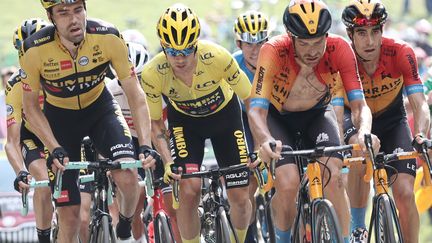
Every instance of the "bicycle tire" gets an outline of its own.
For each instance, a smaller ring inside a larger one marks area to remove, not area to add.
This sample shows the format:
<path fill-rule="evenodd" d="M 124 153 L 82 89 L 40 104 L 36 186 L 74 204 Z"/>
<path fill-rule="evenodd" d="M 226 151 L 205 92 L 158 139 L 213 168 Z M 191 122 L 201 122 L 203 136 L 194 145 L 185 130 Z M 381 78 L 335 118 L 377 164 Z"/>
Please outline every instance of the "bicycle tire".
<path fill-rule="evenodd" d="M 232 242 L 230 236 L 230 235 L 232 231 L 234 230 L 230 228 L 230 224 L 227 217 L 226 212 L 223 206 L 220 206 L 218 210 L 217 216 L 216 219 L 216 242 L 233 243 L 236 241 Z"/>
<path fill-rule="evenodd" d="M 257 229 L 261 235 L 265 243 L 269 240 L 269 232 L 267 222 L 266 205 L 265 201 L 264 196 L 260 194 L 260 195 L 257 196 L 256 201 L 256 217 L 257 227 L 258 225 L 259 223 L 259 227 Z"/>
<path fill-rule="evenodd" d="M 162 212 L 161 212 L 156 215 L 154 223 L 154 237 L 155 243 L 174 243 L 173 233 L 170 225 L 169 220 L 166 214 Z"/>
<path fill-rule="evenodd" d="M 377 243 L 386 242 L 396 242 L 395 231 L 395 226 L 393 220 L 393 214 L 396 214 L 392 209 L 389 196 L 387 194 L 383 194 L 377 197 L 376 204 L 376 211 L 374 224 L 375 234 L 375 240 Z M 397 221 L 397 216 L 396 219 Z"/>
<path fill-rule="evenodd" d="M 273 222 L 271 212 L 271 200 L 267 202 L 265 209 L 266 216 L 267 222 L 267 226 L 269 238 L 269 242 L 271 243 L 275 243 L 276 241 L 275 231 Z"/>
<path fill-rule="evenodd" d="M 344 243 L 342 236 L 340 227 L 337 216 L 335 212 L 334 208 L 331 202 L 326 199 L 316 201 L 312 203 L 312 225 L 313 233 L 312 231 L 313 242 L 338 243 Z"/>

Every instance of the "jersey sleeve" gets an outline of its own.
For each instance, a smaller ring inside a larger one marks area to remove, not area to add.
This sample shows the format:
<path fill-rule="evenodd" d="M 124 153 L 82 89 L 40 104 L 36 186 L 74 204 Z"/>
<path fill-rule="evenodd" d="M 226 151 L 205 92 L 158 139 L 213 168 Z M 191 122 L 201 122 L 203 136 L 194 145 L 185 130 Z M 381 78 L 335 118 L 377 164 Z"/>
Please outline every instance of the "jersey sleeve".
<path fill-rule="evenodd" d="M 141 86 L 142 86 L 147 98 L 150 116 L 152 120 L 157 120 L 162 119 L 162 82 L 157 76 L 157 72 L 147 65 L 144 69 L 141 76 Z"/>
<path fill-rule="evenodd" d="M 7 118 L 7 127 L 17 123 L 20 123 L 22 119 L 22 85 L 20 81 L 16 81 L 12 79 L 8 81 L 6 89 L 6 96 Z"/>
<path fill-rule="evenodd" d="M 364 95 L 361 82 L 359 77 L 357 64 L 354 52 L 348 43 L 344 40 L 340 39 L 338 47 L 336 50 L 335 57 L 338 68 L 339 73 L 342 80 L 343 87 L 347 95 L 348 101 L 351 101 L 360 99 L 364 99 Z"/>
<path fill-rule="evenodd" d="M 249 80 L 247 76 L 240 68 L 236 60 L 232 57 L 230 53 L 224 49 L 221 50 L 222 54 L 223 62 L 222 60 L 223 68 L 223 77 L 232 88 L 239 98 L 243 100 L 249 97 L 251 90 L 251 85 Z"/>
<path fill-rule="evenodd" d="M 339 72 L 336 77 L 336 79 L 335 86 L 331 89 L 331 93 L 332 97 L 331 104 L 334 106 L 344 106 L 344 96 L 345 92 L 341 77 L 340 76 Z"/>
<path fill-rule="evenodd" d="M 268 109 L 269 107 L 273 85 L 273 80 L 276 71 L 274 67 L 280 63 L 278 59 L 278 54 L 275 48 L 267 43 L 261 47 L 257 63 L 257 67 L 253 82 L 252 90 L 251 92 L 250 107 L 259 107 L 264 109 Z"/>
<path fill-rule="evenodd" d="M 135 76 L 134 65 L 129 61 L 128 54 L 128 50 L 126 45 L 124 41 L 121 37 L 114 35 L 110 35 L 110 41 L 108 41 L 109 45 L 107 48 L 109 50 L 111 58 L 111 63 L 113 67 L 117 74 L 119 80 L 122 81 L 132 76 Z"/>
<path fill-rule="evenodd" d="M 24 52 L 19 60 L 21 68 L 20 72 L 20 76 L 22 84 L 22 89 L 25 91 L 30 91 L 37 92 L 41 89 L 40 78 L 40 71 L 36 63 L 40 63 L 39 56 L 35 48 L 31 48 Z"/>
<path fill-rule="evenodd" d="M 398 68 L 401 72 L 403 76 L 403 80 L 405 89 L 408 95 L 415 93 L 424 93 L 424 88 L 418 72 L 418 67 L 416 57 L 414 52 L 412 48 L 408 44 L 404 44 L 398 51 L 398 58 L 396 58 Z"/>

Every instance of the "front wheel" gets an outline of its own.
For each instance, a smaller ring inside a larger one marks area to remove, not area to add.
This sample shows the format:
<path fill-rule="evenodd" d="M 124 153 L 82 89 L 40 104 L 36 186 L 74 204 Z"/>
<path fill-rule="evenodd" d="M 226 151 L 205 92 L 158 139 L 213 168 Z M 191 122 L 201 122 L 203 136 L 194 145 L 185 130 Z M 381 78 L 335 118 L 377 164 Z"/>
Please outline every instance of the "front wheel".
<path fill-rule="evenodd" d="M 342 243 L 344 242 L 342 238 L 339 222 L 333 206 L 331 202 L 325 199 L 313 203 L 312 208 L 312 220 L 313 238 L 313 242 L 326 243 Z"/>
<path fill-rule="evenodd" d="M 162 213 L 157 214 L 157 215 L 154 222 L 154 228 L 155 242 L 158 243 L 174 243 L 174 240 L 172 231 L 171 226 L 169 222 L 169 220 L 166 214 L 161 212 Z"/>
<path fill-rule="evenodd" d="M 232 243 L 230 242 L 235 243 L 235 241 L 233 242 L 231 241 L 230 234 L 234 232 L 230 229 L 230 224 L 227 217 L 225 209 L 221 206 L 220 208 L 219 206 L 218 214 L 216 220 L 216 242 Z"/>
<path fill-rule="evenodd" d="M 376 200 L 376 204 L 375 225 L 374 224 L 376 242 L 381 243 L 392 242 L 396 242 L 395 231 L 395 225 L 393 221 L 393 213 L 396 213 L 392 209 L 390 199 L 387 194 L 383 194 Z M 394 218 L 397 220 L 397 217 Z"/>

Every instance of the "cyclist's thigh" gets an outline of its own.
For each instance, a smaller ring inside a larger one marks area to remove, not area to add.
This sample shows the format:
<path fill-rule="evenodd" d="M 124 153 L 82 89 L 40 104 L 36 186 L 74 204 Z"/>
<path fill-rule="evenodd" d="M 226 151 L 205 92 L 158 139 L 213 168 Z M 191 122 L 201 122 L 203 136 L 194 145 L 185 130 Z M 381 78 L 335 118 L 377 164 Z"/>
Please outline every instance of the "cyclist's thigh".
<path fill-rule="evenodd" d="M 349 144 L 351 137 L 357 133 L 357 131 L 352 121 L 351 112 L 351 110 L 347 108 L 345 108 L 344 113 L 343 129 L 344 135 L 344 140 L 345 144 Z"/>
<path fill-rule="evenodd" d="M 329 105 L 314 117 L 313 126 L 309 126 L 306 132 L 309 141 L 313 147 L 324 146 L 340 146 L 339 128 L 337 122 L 336 116 L 331 105 Z M 342 161 L 343 158 L 342 153 L 338 152 L 328 156 L 334 161 L 338 160 Z M 343 165 L 340 162 L 339 166 Z"/>
<path fill-rule="evenodd" d="M 172 157 L 176 165 L 182 166 L 186 173 L 191 172 L 198 171 L 202 163 L 204 155 L 205 136 L 207 127 L 212 125 L 210 124 L 201 125 L 200 120 L 204 118 L 198 118 L 185 115 L 179 112 L 168 103 L 167 105 L 168 111 L 168 115 L 170 139 L 170 146 Z"/>
<path fill-rule="evenodd" d="M 134 146 L 133 146 L 130 132 L 126 122 L 121 114 L 120 107 L 116 104 L 112 104 L 112 109 L 111 109 L 100 116 L 99 120 L 91 126 L 90 131 L 90 136 L 96 148 L 101 154 L 101 155 L 114 161 L 123 158 L 135 158 Z"/>
<path fill-rule="evenodd" d="M 284 145 L 288 145 L 294 148 L 295 131 L 290 130 L 286 119 L 284 119 L 284 115 L 282 115 L 271 105 L 270 105 L 268 114 L 267 119 L 267 124 L 272 136 L 277 140 L 280 140 Z M 295 164 L 294 158 L 290 157 L 284 157 L 276 163 L 276 168 L 277 168 L 283 165 L 290 164 Z"/>
<path fill-rule="evenodd" d="M 55 136 L 60 145 L 67 151 L 70 161 L 80 161 L 81 157 L 80 149 L 81 145 L 81 141 L 84 136 L 85 130 L 85 124 L 75 121 L 82 121 L 79 116 L 81 112 L 73 110 L 67 110 L 55 107 L 46 102 L 44 109 L 45 114 L 49 122 Z M 79 172 L 76 170 L 68 170 L 63 173 L 62 182 L 62 189 L 61 196 L 57 199 L 55 199 L 56 206 L 59 207 L 80 204 L 80 195 L 77 181 Z M 54 183 L 51 183 L 53 191 Z M 54 178 L 50 176 L 50 180 Z"/>
<path fill-rule="evenodd" d="M 26 122 L 23 122 L 21 126 L 20 133 L 20 141 L 22 150 L 22 154 L 24 159 L 24 163 L 27 169 L 30 169 L 30 164 L 34 161 L 40 159 L 45 159 L 45 155 L 44 146 L 43 144 L 38 137 L 28 130 L 26 126 L 25 127 Z M 45 169 L 46 171 L 46 166 Z"/>
<path fill-rule="evenodd" d="M 414 150 L 411 144 L 412 139 L 410 130 L 406 119 L 402 119 L 398 122 L 394 123 L 392 128 L 388 130 L 384 133 L 379 138 L 381 142 L 381 150 L 387 153 L 395 153 L 405 151 L 414 151 Z M 403 173 L 408 174 L 415 177 L 416 173 L 416 159 L 409 159 L 407 160 L 403 160 L 395 161 L 388 164 L 395 168 L 398 173 Z M 387 171 L 389 178 L 396 173 L 391 169 L 387 169 Z"/>

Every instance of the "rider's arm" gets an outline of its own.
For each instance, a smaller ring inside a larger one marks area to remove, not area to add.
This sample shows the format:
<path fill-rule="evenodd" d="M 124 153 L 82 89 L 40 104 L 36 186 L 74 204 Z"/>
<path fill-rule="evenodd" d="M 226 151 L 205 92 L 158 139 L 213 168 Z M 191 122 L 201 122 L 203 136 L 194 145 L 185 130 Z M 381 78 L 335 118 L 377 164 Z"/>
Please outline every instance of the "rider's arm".
<path fill-rule="evenodd" d="M 22 91 L 21 82 L 15 78 L 11 78 L 7 83 L 6 94 L 7 116 L 7 140 L 5 146 L 5 150 L 8 160 L 17 175 L 21 170 L 25 170 L 23 163 L 23 159 L 20 147 L 20 132 L 22 112 Z"/>
<path fill-rule="evenodd" d="M 166 127 L 164 122 L 162 118 L 160 119 L 151 121 L 152 127 L 152 141 L 156 149 L 160 154 L 164 164 L 168 162 L 169 162 L 173 161 L 169 147 L 168 140 L 166 133 Z"/>
<path fill-rule="evenodd" d="M 114 35 L 113 36 L 110 42 L 111 62 L 117 74 L 122 86 L 123 91 L 127 97 L 131 112 L 135 129 L 137 132 L 140 145 L 146 145 L 151 146 L 150 133 L 150 118 L 145 94 L 140 85 L 134 70 L 133 65 L 128 59 L 128 51 L 125 42 L 120 38 Z"/>
<path fill-rule="evenodd" d="M 425 137 L 428 133 L 430 128 L 430 119 L 429 108 L 425 97 L 423 93 L 424 91 L 424 87 L 418 73 L 418 67 L 414 51 L 409 45 L 405 44 L 399 49 L 398 56 L 398 69 L 403 73 L 404 86 L 411 106 L 413 111 L 414 121 L 414 135 L 420 134 Z"/>
<path fill-rule="evenodd" d="M 40 78 L 40 73 L 38 67 L 39 54 L 33 49 L 28 49 L 20 59 L 21 68 L 25 71 L 21 75 L 22 80 L 23 98 L 23 110 L 26 115 L 26 119 L 33 131 L 47 148 L 51 153 L 56 148 L 61 146 L 55 138 L 48 121 L 42 111 L 39 104 Z"/>

